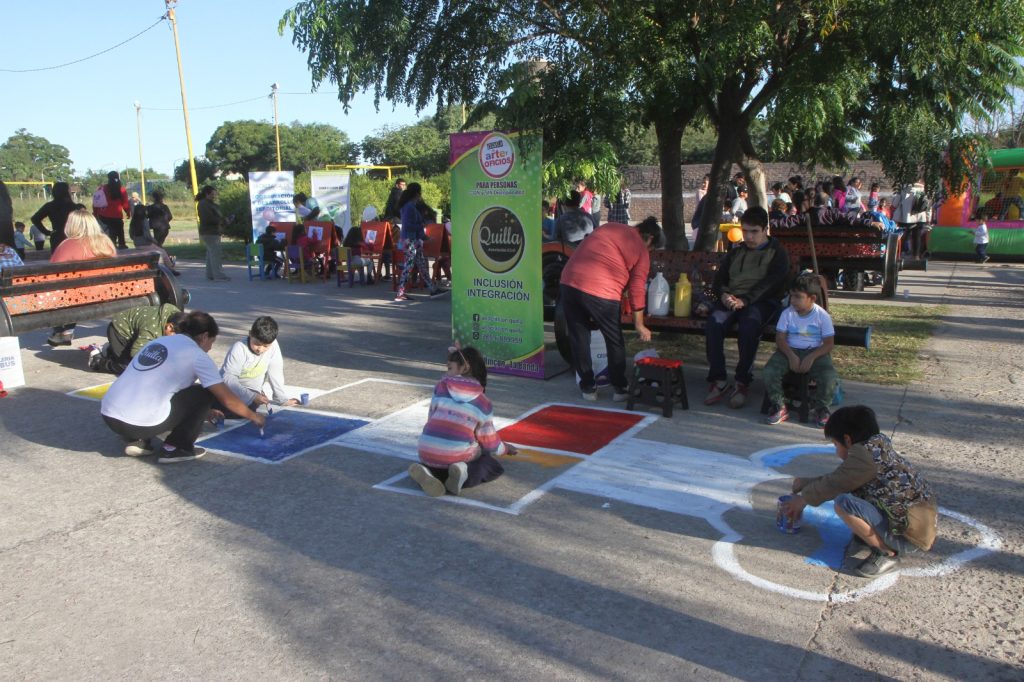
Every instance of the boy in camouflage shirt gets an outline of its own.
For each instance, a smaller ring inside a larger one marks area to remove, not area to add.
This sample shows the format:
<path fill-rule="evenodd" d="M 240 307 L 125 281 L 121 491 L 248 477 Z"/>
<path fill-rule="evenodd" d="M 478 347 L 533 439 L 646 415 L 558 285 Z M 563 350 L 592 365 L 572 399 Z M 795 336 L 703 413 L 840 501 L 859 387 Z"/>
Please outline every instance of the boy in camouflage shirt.
<path fill-rule="evenodd" d="M 907 460 L 894 450 L 888 437 L 880 433 L 874 412 L 866 406 L 852 406 L 837 410 L 824 428 L 825 436 L 831 439 L 842 462 L 833 472 L 813 479 L 795 478 L 793 484 L 794 495 L 784 507 L 784 512 L 793 518 L 799 517 L 805 505 L 817 506 L 830 499 L 835 499 L 835 512 L 872 551 L 871 555 L 854 570 L 863 577 L 877 577 L 898 567 L 901 555 L 917 549 L 928 551 L 935 541 L 937 524 L 937 504 L 935 496 L 926 480 Z"/>

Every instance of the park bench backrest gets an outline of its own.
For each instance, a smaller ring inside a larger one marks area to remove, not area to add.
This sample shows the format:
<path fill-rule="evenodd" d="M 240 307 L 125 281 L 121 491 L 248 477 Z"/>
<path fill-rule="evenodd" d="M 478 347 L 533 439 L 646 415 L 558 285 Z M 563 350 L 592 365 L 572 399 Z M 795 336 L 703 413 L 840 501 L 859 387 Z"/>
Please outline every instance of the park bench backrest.
<path fill-rule="evenodd" d="M 0 306 L 3 316 L 0 327 L 8 335 L 69 323 L 107 317 L 123 310 L 141 305 L 158 305 L 165 299 L 180 306 L 184 304 L 180 292 L 159 268 L 159 255 L 155 251 L 95 260 L 37 264 L 3 268 L 0 272 Z"/>

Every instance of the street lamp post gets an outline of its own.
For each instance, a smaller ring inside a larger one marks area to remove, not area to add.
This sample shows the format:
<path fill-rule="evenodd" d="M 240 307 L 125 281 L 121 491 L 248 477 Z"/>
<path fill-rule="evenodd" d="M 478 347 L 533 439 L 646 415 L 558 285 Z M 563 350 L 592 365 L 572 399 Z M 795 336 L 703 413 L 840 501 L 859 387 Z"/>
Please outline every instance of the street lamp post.
<path fill-rule="evenodd" d="M 198 183 L 191 137 L 186 92 L 181 59 L 181 55 L 174 6 L 178 0 L 164 0 L 168 10 L 167 16 L 171 24 L 176 53 L 185 129 L 189 164 L 193 193 L 199 193 Z"/>
<path fill-rule="evenodd" d="M 134 104 L 136 110 L 137 136 L 138 143 L 141 185 L 141 199 L 144 206 L 147 203 L 143 155 L 143 149 L 141 133 L 141 104 L 137 99 Z"/>
<path fill-rule="evenodd" d="M 277 83 L 271 85 L 272 91 L 270 96 L 273 100 L 274 120 L 277 158 L 277 170 L 282 171 L 281 154 L 278 115 L 278 93 L 279 87 Z"/>

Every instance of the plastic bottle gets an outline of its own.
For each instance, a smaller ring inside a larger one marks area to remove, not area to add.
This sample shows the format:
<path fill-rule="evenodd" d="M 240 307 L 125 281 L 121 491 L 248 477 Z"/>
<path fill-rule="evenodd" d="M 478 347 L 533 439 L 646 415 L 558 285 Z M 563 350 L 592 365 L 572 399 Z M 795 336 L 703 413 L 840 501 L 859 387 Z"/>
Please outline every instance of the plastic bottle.
<path fill-rule="evenodd" d="M 675 287 L 673 303 L 673 314 L 677 317 L 688 317 L 691 315 L 692 303 L 692 284 L 685 273 L 681 273 Z"/>
<path fill-rule="evenodd" d="M 655 316 L 663 316 L 668 315 L 669 309 L 670 286 L 661 272 L 658 272 L 648 286 L 647 305 L 647 314 Z"/>

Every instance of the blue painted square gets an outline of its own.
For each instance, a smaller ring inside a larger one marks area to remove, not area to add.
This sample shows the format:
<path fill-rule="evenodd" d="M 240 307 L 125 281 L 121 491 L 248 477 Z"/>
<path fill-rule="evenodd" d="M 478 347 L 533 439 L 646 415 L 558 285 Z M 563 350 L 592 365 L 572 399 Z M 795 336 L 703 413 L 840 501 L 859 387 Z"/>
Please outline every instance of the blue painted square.
<path fill-rule="evenodd" d="M 367 424 L 368 420 L 323 415 L 299 410 L 282 410 L 275 413 L 268 418 L 264 432 L 264 438 L 260 437 L 258 428 L 250 422 L 236 428 L 212 435 L 201 441 L 203 446 L 210 449 L 237 454 L 269 462 L 280 462 L 313 447 L 324 444 L 352 430 Z"/>

